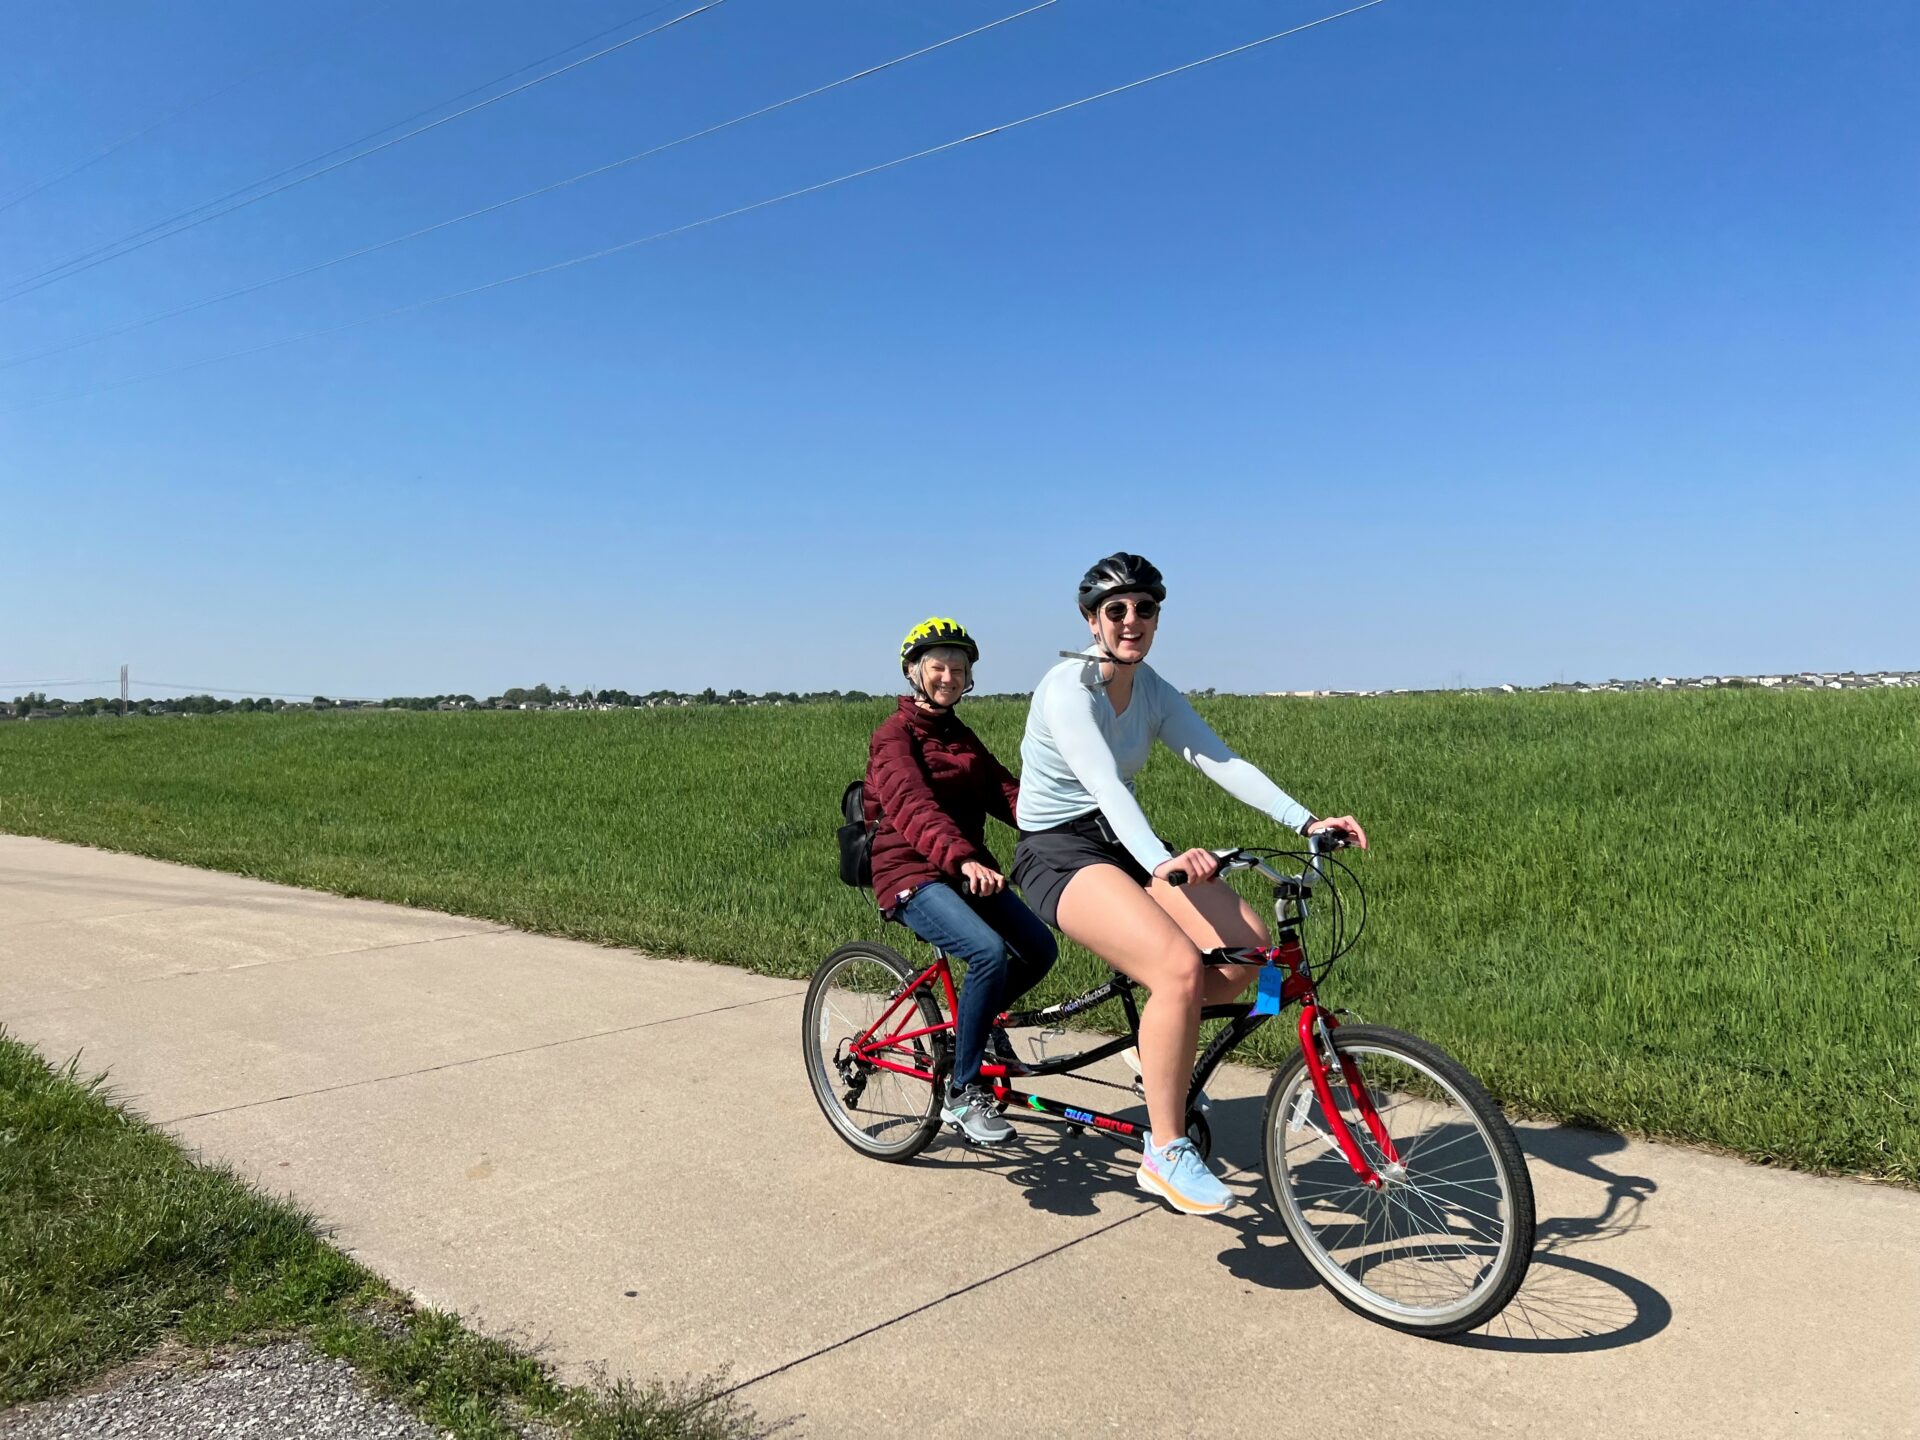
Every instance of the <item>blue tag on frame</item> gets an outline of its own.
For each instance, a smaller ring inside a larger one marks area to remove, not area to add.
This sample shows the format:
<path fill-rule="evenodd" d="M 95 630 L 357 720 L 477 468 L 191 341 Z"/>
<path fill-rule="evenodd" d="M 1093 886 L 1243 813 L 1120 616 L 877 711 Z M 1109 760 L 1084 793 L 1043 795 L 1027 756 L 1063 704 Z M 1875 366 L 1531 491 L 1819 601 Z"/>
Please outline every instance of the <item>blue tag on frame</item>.
<path fill-rule="evenodd" d="M 1280 1011 L 1283 986 L 1288 973 L 1275 964 L 1267 963 L 1261 969 L 1258 977 L 1256 996 L 1250 1012 L 1252 1016 L 1277 1015 Z"/>

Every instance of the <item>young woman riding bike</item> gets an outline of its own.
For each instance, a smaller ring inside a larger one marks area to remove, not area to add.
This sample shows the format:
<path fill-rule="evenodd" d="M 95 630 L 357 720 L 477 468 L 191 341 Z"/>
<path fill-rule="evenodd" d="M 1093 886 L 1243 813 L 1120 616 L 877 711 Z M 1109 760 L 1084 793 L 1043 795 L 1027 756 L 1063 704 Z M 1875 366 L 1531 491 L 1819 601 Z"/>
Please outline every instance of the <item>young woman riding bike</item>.
<path fill-rule="evenodd" d="M 1304 835 L 1333 827 L 1364 847 L 1365 834 L 1352 816 L 1318 819 L 1223 743 L 1180 692 L 1144 663 L 1153 643 L 1167 590 L 1160 572 L 1140 555 L 1122 552 L 1099 561 L 1083 576 L 1076 597 L 1094 644 L 1049 670 L 1035 690 L 1023 741 L 1014 880 L 1039 916 L 1151 992 L 1140 1019 L 1140 1058 L 1150 1128 L 1138 1174 L 1139 1185 L 1185 1213 L 1212 1214 L 1226 1210 L 1234 1199 L 1185 1135 L 1186 1083 L 1194 1062 L 1202 1006 L 1230 1003 L 1254 981 L 1255 967 L 1203 965 L 1202 950 L 1269 944 L 1263 921 L 1232 889 L 1214 882 L 1219 862 L 1200 847 L 1177 855 L 1154 832 L 1133 794 L 1132 783 L 1157 739 L 1239 800 Z M 1177 871 L 1190 883 L 1172 883 Z"/>
<path fill-rule="evenodd" d="M 866 818 L 873 831 L 871 855 L 874 894 L 882 912 L 967 966 L 957 1006 L 953 1069 L 941 1116 L 973 1144 L 1001 1144 L 1014 1134 L 979 1075 L 994 1018 L 1046 975 L 1058 953 L 1052 933 L 1011 891 L 983 837 L 989 814 L 1012 826 L 1020 785 L 953 711 L 971 685 L 979 648 L 962 626 L 947 618 L 932 618 L 911 629 L 901 646 L 901 667 L 911 690 L 873 734 L 865 780 Z M 1003 1044 L 995 1060 L 1012 1061 L 1011 1044 Z"/>

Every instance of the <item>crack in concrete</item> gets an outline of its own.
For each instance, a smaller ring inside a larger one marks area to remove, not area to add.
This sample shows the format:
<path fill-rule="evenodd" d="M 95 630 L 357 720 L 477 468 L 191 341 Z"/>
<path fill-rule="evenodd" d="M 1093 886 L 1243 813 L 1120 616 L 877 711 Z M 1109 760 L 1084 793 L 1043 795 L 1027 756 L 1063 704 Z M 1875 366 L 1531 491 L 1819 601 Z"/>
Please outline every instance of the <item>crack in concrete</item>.
<path fill-rule="evenodd" d="M 119 911 L 98 915 L 56 916 L 37 920 L 17 921 L 0 920 L 0 930 L 11 932 L 40 926 L 64 924 L 71 925 L 80 925 L 144 915 L 172 909 L 197 908 L 199 902 L 181 902 L 176 904 L 149 906 L 127 911 Z"/>
<path fill-rule="evenodd" d="M 885 1320 L 876 1323 L 821 1348 L 791 1360 L 720 1391 L 719 1396 L 731 1395 L 796 1368 L 1012 1275 L 1072 1248 L 1155 1212 L 1160 1207 L 1147 1205 L 1133 1213 L 1056 1245 L 992 1274 L 983 1277 Z"/>
<path fill-rule="evenodd" d="M 457 940 L 516 933 L 511 927 L 499 927 L 325 952 L 251 960 L 229 965 L 206 966 L 123 980 L 110 980 L 66 987 L 57 996 L 29 997 L 30 1004 L 40 999 L 59 1002 L 19 1012 L 17 1018 L 27 1018 L 59 1013 L 75 1008 L 78 1002 L 67 1003 L 74 997 L 117 988 L 172 981 L 200 976 L 226 974 L 275 965 L 290 965 L 323 959 L 347 957 L 397 948 L 444 943 Z M 192 907 L 161 907 L 167 909 Z"/>
<path fill-rule="evenodd" d="M 806 992 L 804 988 L 781 994 L 587 1033 L 394 1073 L 286 1094 L 153 1121 L 155 1125 L 167 1126 L 280 1103 L 286 1101 L 358 1088 L 535 1052 L 684 1021 L 801 996 Z"/>
<path fill-rule="evenodd" d="M 399 948 L 405 948 L 501 934 L 514 933 L 510 926 L 490 929 L 480 929 L 404 941 L 397 941 L 301 955 L 272 957 L 223 966 L 212 966 L 141 978 L 128 983 L 144 984 L 208 974 L 226 973 L 274 965 L 352 956 Z"/>

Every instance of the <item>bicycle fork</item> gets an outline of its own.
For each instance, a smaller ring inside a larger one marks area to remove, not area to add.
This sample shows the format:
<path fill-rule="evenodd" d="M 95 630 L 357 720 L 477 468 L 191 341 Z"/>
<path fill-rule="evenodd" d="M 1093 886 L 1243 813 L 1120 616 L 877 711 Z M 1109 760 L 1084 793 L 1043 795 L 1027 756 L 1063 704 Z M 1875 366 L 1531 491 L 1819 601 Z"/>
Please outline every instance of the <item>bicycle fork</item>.
<path fill-rule="evenodd" d="M 1387 1183 L 1359 1145 L 1331 1091 L 1328 1056 L 1336 1066 L 1363 1124 L 1390 1166 L 1400 1166 L 1401 1160 L 1357 1065 L 1334 1046 L 1333 1033 L 1339 1021 L 1310 997 L 1302 1002 L 1297 1029 L 1307 1072 L 1336 1146 L 1362 1184 L 1377 1191 Z"/>

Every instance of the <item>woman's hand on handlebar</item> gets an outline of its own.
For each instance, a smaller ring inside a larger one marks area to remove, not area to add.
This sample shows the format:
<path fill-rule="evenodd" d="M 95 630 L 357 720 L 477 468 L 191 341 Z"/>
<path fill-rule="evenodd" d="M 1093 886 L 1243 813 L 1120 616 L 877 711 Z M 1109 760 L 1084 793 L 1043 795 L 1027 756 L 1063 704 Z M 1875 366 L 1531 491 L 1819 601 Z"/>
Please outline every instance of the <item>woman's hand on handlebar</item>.
<path fill-rule="evenodd" d="M 1174 856 L 1160 865 L 1152 872 L 1154 877 L 1169 884 L 1212 882 L 1218 873 L 1220 862 L 1212 852 L 1204 848 L 1195 848 Z M 1184 877 L 1178 881 L 1172 877 L 1177 873 Z"/>
<path fill-rule="evenodd" d="M 1369 848 L 1364 830 L 1356 819 L 1349 815 L 1316 820 L 1308 826 L 1304 834 L 1310 836 L 1329 830 L 1340 831 L 1351 845 L 1364 849 Z"/>
<path fill-rule="evenodd" d="M 967 883 L 968 892 L 976 896 L 991 896 L 1002 892 L 1006 883 L 1004 875 L 979 862 L 967 861 L 962 864 L 961 872 Z"/>

